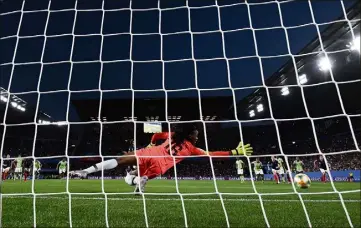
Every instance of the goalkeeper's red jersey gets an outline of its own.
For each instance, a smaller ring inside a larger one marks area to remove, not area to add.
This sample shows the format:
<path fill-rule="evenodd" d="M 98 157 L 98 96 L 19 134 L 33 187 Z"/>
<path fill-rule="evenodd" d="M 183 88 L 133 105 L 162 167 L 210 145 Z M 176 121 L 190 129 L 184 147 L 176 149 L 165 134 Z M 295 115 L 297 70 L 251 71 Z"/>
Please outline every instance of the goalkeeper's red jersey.
<path fill-rule="evenodd" d="M 136 151 L 138 158 L 139 167 L 141 176 L 146 176 L 151 179 L 157 176 L 165 173 L 168 169 L 172 168 L 175 164 L 180 162 L 186 158 L 186 156 L 201 155 L 206 155 L 207 153 L 201 149 L 197 148 L 190 142 L 186 140 L 179 145 L 175 145 L 173 142 L 170 151 L 169 137 L 169 133 L 159 133 L 154 135 L 152 139 L 152 143 L 155 143 L 156 140 L 167 140 L 159 146 L 153 146 L 155 147 L 141 149 Z"/>

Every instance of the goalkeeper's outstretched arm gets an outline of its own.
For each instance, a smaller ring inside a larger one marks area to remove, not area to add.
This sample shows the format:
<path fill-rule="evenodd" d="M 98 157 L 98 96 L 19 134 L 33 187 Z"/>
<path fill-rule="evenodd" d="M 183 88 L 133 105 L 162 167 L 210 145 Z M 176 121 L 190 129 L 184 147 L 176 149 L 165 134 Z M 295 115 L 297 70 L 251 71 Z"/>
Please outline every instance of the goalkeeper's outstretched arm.
<path fill-rule="evenodd" d="M 232 156 L 243 155 L 250 156 L 253 152 L 253 148 L 248 144 L 244 145 L 243 142 L 240 142 L 236 148 L 232 150 L 228 151 L 211 151 L 207 152 L 199 148 L 195 147 L 193 154 L 198 155 L 206 155 L 204 154 L 211 156 Z"/>

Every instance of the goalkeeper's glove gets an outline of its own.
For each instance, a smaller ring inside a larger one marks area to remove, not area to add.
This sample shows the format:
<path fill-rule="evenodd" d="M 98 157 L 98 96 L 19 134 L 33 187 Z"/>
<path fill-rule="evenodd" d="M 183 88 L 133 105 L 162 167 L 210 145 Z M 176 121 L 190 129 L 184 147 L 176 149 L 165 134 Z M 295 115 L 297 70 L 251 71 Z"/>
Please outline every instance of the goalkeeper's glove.
<path fill-rule="evenodd" d="M 231 151 L 232 155 L 244 155 L 249 156 L 253 153 L 253 149 L 250 144 L 243 145 L 243 142 L 240 142 L 236 148 L 237 149 L 235 149 Z"/>
<path fill-rule="evenodd" d="M 152 147 L 156 145 L 152 143 L 151 143 L 147 146 L 147 148 L 151 148 Z"/>

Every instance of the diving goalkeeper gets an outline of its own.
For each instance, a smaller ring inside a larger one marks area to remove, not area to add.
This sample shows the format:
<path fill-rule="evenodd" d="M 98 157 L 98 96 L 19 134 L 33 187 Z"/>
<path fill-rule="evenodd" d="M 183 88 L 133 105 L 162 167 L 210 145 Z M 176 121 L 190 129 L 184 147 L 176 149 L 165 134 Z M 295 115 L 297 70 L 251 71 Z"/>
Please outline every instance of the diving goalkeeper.
<path fill-rule="evenodd" d="M 96 164 L 86 169 L 78 171 L 73 171 L 69 174 L 83 178 L 84 178 L 89 174 L 103 170 L 115 169 L 118 166 L 129 166 L 138 165 L 139 169 L 139 177 L 137 171 L 128 173 L 125 179 L 126 183 L 132 186 L 136 185 L 136 191 L 140 189 L 143 193 L 147 181 L 163 174 L 172 167 L 186 158 L 186 156 L 199 155 L 219 156 L 242 155 L 250 155 L 253 153 L 253 149 L 249 144 L 245 145 L 241 142 L 239 144 L 236 149 L 229 151 L 223 151 L 207 152 L 195 146 L 195 145 L 198 140 L 198 135 L 199 133 L 195 126 L 188 124 L 182 127 L 178 127 L 170 136 L 169 133 L 160 133 L 154 134 L 148 147 L 127 153 L 127 155 L 136 155 L 132 156 L 121 157 L 104 161 Z M 165 140 L 165 142 L 158 146 L 154 146 L 157 140 Z"/>

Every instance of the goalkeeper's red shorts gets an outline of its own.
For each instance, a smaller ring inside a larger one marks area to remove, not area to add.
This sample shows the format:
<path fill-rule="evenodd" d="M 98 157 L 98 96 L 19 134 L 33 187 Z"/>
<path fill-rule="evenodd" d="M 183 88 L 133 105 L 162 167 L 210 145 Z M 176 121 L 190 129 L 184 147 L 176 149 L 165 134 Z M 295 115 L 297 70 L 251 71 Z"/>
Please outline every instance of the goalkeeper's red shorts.
<path fill-rule="evenodd" d="M 147 179 L 152 179 L 162 174 L 162 171 L 157 161 L 157 159 L 144 157 L 139 157 L 138 160 L 140 176 L 146 176 L 149 178 Z"/>
<path fill-rule="evenodd" d="M 140 176 L 146 176 L 149 178 L 147 179 L 152 179 L 162 174 L 162 170 L 160 166 L 160 158 L 155 157 L 151 157 L 153 153 L 151 152 L 155 149 L 148 148 L 144 148 L 137 151 L 136 150 L 136 155 L 140 156 L 139 158 L 138 156 L 138 161 Z M 148 157 L 141 157 L 143 156 L 150 156 Z"/>

